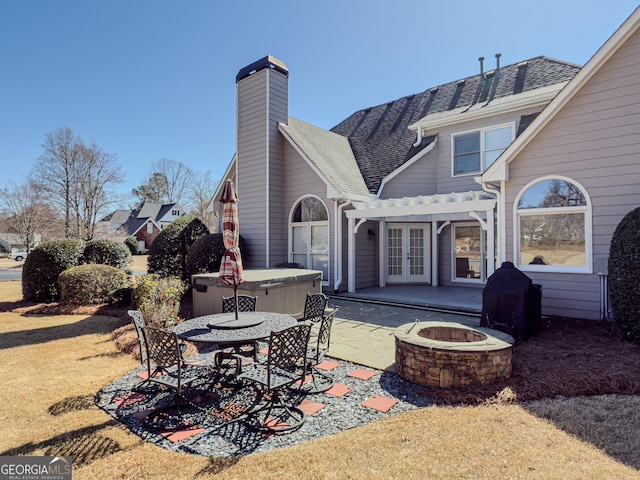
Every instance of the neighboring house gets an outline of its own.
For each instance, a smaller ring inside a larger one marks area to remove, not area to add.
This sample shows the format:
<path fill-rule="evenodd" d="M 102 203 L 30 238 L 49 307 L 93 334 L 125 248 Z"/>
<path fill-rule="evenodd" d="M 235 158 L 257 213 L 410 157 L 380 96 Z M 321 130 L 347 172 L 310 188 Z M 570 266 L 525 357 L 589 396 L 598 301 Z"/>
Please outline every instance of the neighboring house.
<path fill-rule="evenodd" d="M 246 268 L 268 268 L 282 262 L 294 262 L 323 271 L 325 287 L 337 291 L 395 284 L 456 285 L 480 289 L 502 261 L 511 260 L 543 287 L 543 313 L 599 319 L 600 281 L 595 262 L 605 262 L 611 235 L 622 216 L 639 204 L 640 165 L 639 52 L 637 10 L 585 67 L 544 56 L 501 67 L 499 54 L 494 68 L 486 71 L 481 60 L 478 74 L 381 105 L 361 110 L 328 131 L 288 116 L 288 67 L 270 55 L 240 70 L 237 76 L 237 151 L 223 178 L 235 180 L 239 201 L 240 232 L 247 244 Z M 529 209 L 531 197 L 540 196 L 539 186 L 552 188 L 534 213 Z M 560 198 L 569 203 L 560 208 Z"/>
<path fill-rule="evenodd" d="M 142 252 L 146 250 L 161 230 L 186 213 L 176 203 L 166 204 L 147 202 L 135 210 L 117 210 L 101 220 L 98 224 L 99 231 L 105 233 L 121 231 L 124 237 L 133 236 L 138 240 L 138 250 Z"/>
<path fill-rule="evenodd" d="M 20 235 L 13 233 L 0 233 L 0 250 L 9 253 L 16 251 L 27 251 L 27 247 L 24 242 Z M 41 241 L 41 235 L 37 234 L 36 233 L 33 244 L 30 248 L 33 248 L 38 245 Z"/>

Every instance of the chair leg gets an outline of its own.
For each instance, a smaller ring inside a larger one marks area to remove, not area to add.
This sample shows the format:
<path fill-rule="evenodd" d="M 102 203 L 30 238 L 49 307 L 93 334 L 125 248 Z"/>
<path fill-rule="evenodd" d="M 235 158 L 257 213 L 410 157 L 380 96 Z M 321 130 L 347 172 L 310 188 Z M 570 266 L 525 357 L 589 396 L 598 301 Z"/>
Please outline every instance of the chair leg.
<path fill-rule="evenodd" d="M 305 385 L 311 385 L 313 386 L 307 389 L 303 387 L 306 393 L 312 394 L 325 392 L 330 389 L 334 386 L 335 382 L 334 378 L 329 374 L 322 372 L 314 366 L 309 369 L 312 381 Z"/>
<path fill-rule="evenodd" d="M 264 400 L 246 414 L 248 418 L 254 420 L 250 425 L 257 430 L 276 433 L 289 432 L 300 428 L 306 420 L 306 415 L 302 410 L 295 406 L 287 405 L 282 401 L 280 391 L 276 390 L 270 392 L 271 400 Z"/>

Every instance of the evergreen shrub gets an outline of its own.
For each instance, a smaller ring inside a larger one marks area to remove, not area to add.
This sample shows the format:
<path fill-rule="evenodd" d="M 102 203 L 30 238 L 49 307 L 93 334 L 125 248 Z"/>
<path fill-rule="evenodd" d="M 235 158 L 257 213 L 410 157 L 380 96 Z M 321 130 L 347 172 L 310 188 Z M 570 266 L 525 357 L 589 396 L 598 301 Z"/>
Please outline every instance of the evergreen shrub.
<path fill-rule="evenodd" d="M 131 255 L 135 255 L 139 253 L 138 250 L 138 241 L 135 236 L 130 236 L 125 239 L 124 243 L 125 245 L 129 250 L 131 254 Z"/>
<path fill-rule="evenodd" d="M 30 252 L 24 263 L 22 274 L 22 293 L 25 300 L 40 302 L 55 302 L 61 297 L 58 285 L 58 277 L 62 272 L 83 262 L 83 255 L 85 244 L 82 240 L 70 239 L 62 239 L 44 242 Z"/>
<path fill-rule="evenodd" d="M 129 248 L 123 243 L 107 239 L 89 241 L 86 245 L 84 251 L 84 264 L 97 264 L 108 265 L 128 272 L 132 262 L 131 255 Z"/>
<path fill-rule="evenodd" d="M 609 293 L 611 305 L 617 330 L 623 338 L 633 343 L 640 345 L 640 283 L 637 278 L 640 270 L 640 207 L 628 213 L 618 225 L 611 240 L 609 256 L 608 275 Z"/>
<path fill-rule="evenodd" d="M 61 303 L 80 305 L 110 303 L 121 301 L 123 293 L 129 287 L 129 277 L 123 270 L 112 266 L 101 264 L 86 264 L 69 268 L 61 273 L 58 280 L 60 292 L 60 299 Z"/>
<path fill-rule="evenodd" d="M 185 277 L 188 281 L 194 274 L 218 272 L 220 268 L 221 260 L 226 250 L 224 246 L 223 237 L 222 233 L 216 233 L 201 237 L 194 242 L 188 252 L 185 268 Z M 239 238 L 239 246 L 242 256 L 244 253 L 244 241 L 241 235 Z"/>
<path fill-rule="evenodd" d="M 201 220 L 192 215 L 186 215 L 179 218 L 165 228 L 158 234 L 149 248 L 148 259 L 148 272 L 157 274 L 164 277 L 172 276 L 186 279 L 186 259 L 189 250 L 196 240 L 210 233 L 208 229 Z"/>

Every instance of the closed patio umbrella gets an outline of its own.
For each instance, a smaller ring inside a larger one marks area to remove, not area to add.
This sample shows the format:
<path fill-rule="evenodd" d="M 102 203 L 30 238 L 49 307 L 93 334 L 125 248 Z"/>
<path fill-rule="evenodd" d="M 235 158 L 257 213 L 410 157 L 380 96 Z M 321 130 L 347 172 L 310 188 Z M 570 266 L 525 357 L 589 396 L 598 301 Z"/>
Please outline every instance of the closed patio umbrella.
<path fill-rule="evenodd" d="M 224 186 L 220 200 L 223 205 L 223 221 L 222 226 L 223 240 L 226 251 L 221 261 L 218 279 L 227 284 L 233 286 L 234 291 L 235 317 L 237 319 L 238 315 L 237 287 L 244 282 L 243 277 L 243 271 L 241 255 L 239 247 L 239 226 L 237 204 L 238 200 L 232 180 L 227 180 Z"/>

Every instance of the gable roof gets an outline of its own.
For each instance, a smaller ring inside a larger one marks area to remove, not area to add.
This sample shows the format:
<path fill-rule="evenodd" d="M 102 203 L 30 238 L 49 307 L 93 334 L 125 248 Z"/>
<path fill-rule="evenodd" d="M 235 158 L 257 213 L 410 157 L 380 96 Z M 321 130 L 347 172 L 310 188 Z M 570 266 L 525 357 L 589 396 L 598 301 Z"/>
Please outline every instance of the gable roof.
<path fill-rule="evenodd" d="M 151 202 L 146 202 L 134 210 L 116 210 L 103 218 L 100 222 L 108 222 L 112 231 L 122 227 L 126 227 L 128 235 L 134 235 L 145 224 L 150 220 L 159 230 L 160 228 L 157 222 L 170 210 L 175 207 L 176 203 L 163 204 Z"/>
<path fill-rule="evenodd" d="M 337 191 L 328 197 L 350 194 L 368 196 L 369 191 L 361 176 L 353 153 L 346 137 L 333 133 L 294 118 L 289 116 L 288 125 L 280 124 L 279 130 L 291 144 L 303 157 L 325 182 Z"/>
<path fill-rule="evenodd" d="M 579 65 L 543 56 L 539 56 L 526 61 L 502 67 L 498 76 L 495 70 L 458 80 L 383 104 L 358 111 L 330 130 L 347 137 L 362 176 L 370 192 L 375 194 L 379 189 L 383 179 L 419 153 L 431 143 L 432 139 L 424 139 L 416 148 L 416 132 L 409 130 L 409 126 L 432 115 L 473 106 L 481 102 L 485 103 L 568 81 L 576 75 L 580 69 Z"/>
<path fill-rule="evenodd" d="M 600 48 L 578 73 L 569 82 L 565 87 L 542 111 L 537 117 L 530 122 L 530 126 L 519 136 L 481 176 L 483 182 L 490 182 L 504 180 L 508 180 L 508 173 L 507 166 L 542 129 L 576 94 L 587 82 L 627 40 L 640 26 L 640 8 L 639 6 L 608 40 Z"/>

